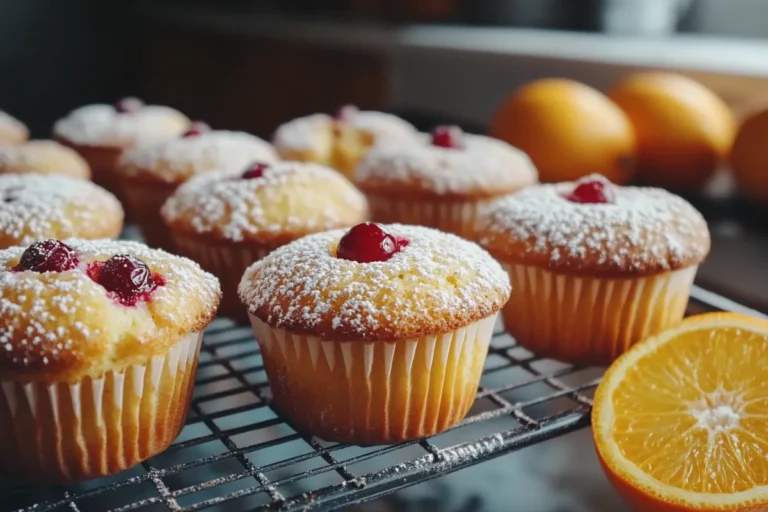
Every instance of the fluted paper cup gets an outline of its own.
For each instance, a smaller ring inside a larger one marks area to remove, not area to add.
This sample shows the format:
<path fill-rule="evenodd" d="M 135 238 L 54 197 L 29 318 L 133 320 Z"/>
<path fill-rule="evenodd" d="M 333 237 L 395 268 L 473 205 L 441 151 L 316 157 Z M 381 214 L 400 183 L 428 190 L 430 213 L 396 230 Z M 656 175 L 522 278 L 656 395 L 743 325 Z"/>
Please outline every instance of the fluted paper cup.
<path fill-rule="evenodd" d="M 513 287 L 510 299 L 502 312 L 505 328 L 521 345 L 542 356 L 578 364 L 597 365 L 608 365 L 634 344 L 680 322 L 684 316 L 697 266 L 650 276 L 625 279 L 610 279 L 554 273 L 537 267 L 517 264 L 506 264 Z"/>
<path fill-rule="evenodd" d="M 238 287 L 245 271 L 252 263 L 265 257 L 272 249 L 255 244 L 246 244 L 233 242 L 228 244 L 220 242 L 212 243 L 204 239 L 199 240 L 188 236 L 173 233 L 174 245 L 178 254 L 189 258 L 199 263 L 203 269 L 213 274 L 219 279 L 223 295 L 219 310 L 220 314 L 245 323 L 248 321 L 247 311 L 239 299 Z"/>
<path fill-rule="evenodd" d="M 491 199 L 464 201 L 436 201 L 411 199 L 411 200 L 371 195 L 367 195 L 372 221 L 383 223 L 397 223 L 417 225 L 435 228 L 442 231 L 456 234 L 468 239 L 473 239 L 477 219 L 498 199 Z"/>
<path fill-rule="evenodd" d="M 452 332 L 391 342 L 333 341 L 273 328 L 254 316 L 250 317 L 258 341 L 260 345 L 276 408 L 296 428 L 326 440 L 365 445 L 392 443 L 434 435 L 460 422 L 465 416 L 474 401 L 497 314 Z"/>
<path fill-rule="evenodd" d="M 191 333 L 180 340 L 164 355 L 156 356 L 143 365 L 132 365 L 120 371 L 111 371 L 99 378 L 88 377 L 77 383 L 55 383 L 0 381 L 0 475 L 32 481 L 71 482 L 109 475 L 129 468 L 166 449 L 179 434 L 185 423 L 193 387 L 202 333 Z"/>

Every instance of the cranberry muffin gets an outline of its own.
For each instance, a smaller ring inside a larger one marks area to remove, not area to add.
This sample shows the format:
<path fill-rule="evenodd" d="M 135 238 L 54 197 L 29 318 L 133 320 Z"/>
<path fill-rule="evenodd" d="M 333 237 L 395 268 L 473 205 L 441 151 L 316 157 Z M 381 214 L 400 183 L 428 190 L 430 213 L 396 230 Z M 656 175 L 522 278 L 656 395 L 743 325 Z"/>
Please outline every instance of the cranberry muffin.
<path fill-rule="evenodd" d="M 123 225 L 123 211 L 121 205 L 113 195 L 89 181 L 62 176 L 27 174 L 0 174 L 0 249 L 18 245 L 26 245 L 35 241 L 50 238 L 64 238 L 75 237 L 87 239 L 115 238 L 120 235 Z"/>
<path fill-rule="evenodd" d="M 698 266 L 709 252 L 710 240 L 707 224 L 699 212 L 686 201 L 662 189 L 616 186 L 597 174 L 578 181 L 534 186 L 498 202 L 480 221 L 478 231 L 479 242 L 507 268 L 514 286 L 510 300 L 503 312 L 505 327 L 522 345 L 542 355 L 578 364 L 607 365 L 632 345 L 681 321 Z"/>
<path fill-rule="evenodd" d="M 191 261 L 132 242 L 103 240 L 95 241 L 49 239 L 0 251 L 0 475 L 36 482 L 71 482 L 112 474 L 126 469 L 164 450 L 177 436 L 184 425 L 193 386 L 202 332 L 214 317 L 220 294 L 217 280 Z"/>
<path fill-rule="evenodd" d="M 0 145 L 10 145 L 21 144 L 27 141 L 29 134 L 27 127 L 22 122 L 5 112 L 0 110 Z"/>
<path fill-rule="evenodd" d="M 504 142 L 484 136 L 465 134 L 456 126 L 442 126 L 435 129 L 431 135 L 408 143 L 382 143 L 371 149 L 356 170 L 355 182 L 368 199 L 373 221 L 388 223 L 395 222 L 428 226 L 472 239 L 477 218 L 497 199 L 537 182 L 537 171 L 525 154 Z"/>
<path fill-rule="evenodd" d="M 83 179 L 90 179 L 91 175 L 90 169 L 87 163 L 77 152 L 70 148 L 51 140 L 33 140 L 22 144 L 0 146 L 0 174 L 8 173 L 21 174 L 31 173 L 59 175 Z"/>
<path fill-rule="evenodd" d="M 273 143 L 281 158 L 294 161 L 315 162 L 335 169 L 352 179 L 357 164 L 371 146 L 383 140 L 408 140 L 416 137 L 418 132 L 411 124 L 394 115 L 375 111 L 361 111 L 353 105 L 343 106 L 334 116 L 323 114 L 316 114 L 295 119 L 280 126 L 274 134 Z"/>
<path fill-rule="evenodd" d="M 122 201 L 123 197 L 115 176 L 115 170 L 120 156 L 125 149 L 141 144 L 151 143 L 179 136 L 187 130 L 190 124 L 189 118 L 170 107 L 147 105 L 135 98 L 124 98 L 113 105 L 97 104 L 85 106 L 75 110 L 56 122 L 53 129 L 55 137 L 58 141 L 76 150 L 90 165 L 94 181 L 116 195 Z"/>
<path fill-rule="evenodd" d="M 297 429 L 327 440 L 365 445 L 400 442 L 436 434 L 460 422 L 473 404 L 497 315 L 510 295 L 509 277 L 492 257 L 472 242 L 425 227 L 364 223 L 347 230 L 334 230 L 305 237 L 280 248 L 254 264 L 244 274 L 238 292 L 248 311 L 262 354 L 277 410 Z"/>
<path fill-rule="evenodd" d="M 162 215 L 178 252 L 197 261 L 221 280 L 224 293 L 221 310 L 223 314 L 242 320 L 247 320 L 246 312 L 238 300 L 237 288 L 243 273 L 248 266 L 274 249 L 305 235 L 334 228 L 351 226 L 367 219 L 368 213 L 364 197 L 347 179 L 333 170 L 316 164 L 295 162 L 278 162 L 271 165 L 258 163 L 240 173 L 211 172 L 192 179 L 177 189 L 162 208 Z"/>
<path fill-rule="evenodd" d="M 160 142 L 133 147 L 125 151 L 117 168 L 117 177 L 125 198 L 125 206 L 131 218 L 137 222 L 148 245 L 169 250 L 173 248 L 170 235 L 162 221 L 160 210 L 165 202 L 181 184 L 193 177 L 213 171 L 228 172 L 240 172 L 253 162 L 275 163 L 278 159 L 275 151 L 268 142 L 247 133 L 218 130 L 211 131 L 201 123 L 193 123 L 192 127 L 181 137 Z"/>

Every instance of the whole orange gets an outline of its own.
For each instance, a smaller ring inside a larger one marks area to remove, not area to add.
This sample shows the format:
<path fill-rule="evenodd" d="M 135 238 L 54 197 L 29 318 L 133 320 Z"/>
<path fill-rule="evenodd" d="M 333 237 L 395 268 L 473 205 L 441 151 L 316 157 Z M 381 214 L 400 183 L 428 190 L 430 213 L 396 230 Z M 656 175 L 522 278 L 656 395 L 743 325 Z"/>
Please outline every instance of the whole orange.
<path fill-rule="evenodd" d="M 715 93 L 692 79 L 673 73 L 650 72 L 634 74 L 621 81 L 608 94 L 629 117 L 635 129 L 638 147 L 637 164 L 638 180 L 646 184 L 681 190 L 695 190 L 704 185 L 728 154 L 735 134 L 736 123 L 731 110 Z"/>
<path fill-rule="evenodd" d="M 754 201 L 768 204 L 768 108 L 746 116 L 740 127 L 731 150 L 730 161 L 734 176 L 743 194 Z"/>
<path fill-rule="evenodd" d="M 623 184 L 632 179 L 634 166 L 635 138 L 631 124 L 626 116 L 605 95 L 593 88 L 573 80 L 550 78 L 532 82 L 513 92 L 503 103 L 493 117 L 490 128 L 491 135 L 507 142 L 527 153 L 537 168 L 542 182 L 571 181 L 593 173 L 601 174 L 614 183 Z"/>

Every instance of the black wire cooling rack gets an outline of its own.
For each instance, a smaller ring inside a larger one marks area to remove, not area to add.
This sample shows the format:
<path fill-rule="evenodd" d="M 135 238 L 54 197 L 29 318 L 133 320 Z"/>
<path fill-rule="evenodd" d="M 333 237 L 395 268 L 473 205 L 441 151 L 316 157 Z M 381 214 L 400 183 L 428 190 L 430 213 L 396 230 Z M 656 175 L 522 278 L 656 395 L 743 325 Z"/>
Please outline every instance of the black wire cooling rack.
<path fill-rule="evenodd" d="M 470 466 L 589 425 L 592 397 L 603 369 L 573 367 L 538 357 L 515 344 L 514 340 L 499 329 L 494 334 L 481 383 L 473 408 L 461 425 L 432 438 L 389 446 L 365 448 L 327 442 L 297 433 L 271 409 L 269 389 L 260 354 L 250 329 L 222 319 L 215 321 L 205 335 L 190 418 L 179 439 L 166 452 L 123 474 L 78 485 L 48 487 L 0 484 L 0 509 L 42 512 L 52 511 L 99 512 L 212 510 L 222 512 L 249 510 L 331 510 L 366 501 Z M 699 287 L 694 287 L 688 313 L 727 310 L 763 315 Z"/>

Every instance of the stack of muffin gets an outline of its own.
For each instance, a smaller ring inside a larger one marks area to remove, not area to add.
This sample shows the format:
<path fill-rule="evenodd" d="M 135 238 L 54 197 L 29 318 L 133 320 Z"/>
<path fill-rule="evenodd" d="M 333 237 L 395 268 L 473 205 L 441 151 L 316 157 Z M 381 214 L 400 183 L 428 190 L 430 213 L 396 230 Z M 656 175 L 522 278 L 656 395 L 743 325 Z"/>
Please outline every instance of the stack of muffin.
<path fill-rule="evenodd" d="M 280 125 L 271 143 L 245 133 L 212 129 L 171 109 L 128 98 L 115 104 L 81 107 L 54 125 L 54 141 L 29 141 L 26 127 L 5 113 L 0 118 L 0 473 L 56 481 L 79 480 L 121 471 L 167 448 L 184 424 L 203 330 L 217 313 L 253 324 L 278 410 L 294 427 L 329 440 L 366 444 L 390 443 L 432 435 L 459 423 L 472 405 L 498 312 L 519 343 L 546 356 L 581 364 L 607 364 L 634 343 L 681 320 L 696 269 L 709 250 L 709 232 L 701 215 L 684 200 L 660 189 L 616 186 L 597 174 L 571 183 L 538 185 L 536 169 L 524 153 L 502 141 L 441 125 L 426 135 L 396 116 L 346 106 L 334 115 L 316 114 Z M 114 240 L 122 231 L 125 216 L 137 224 L 147 244 Z"/>

